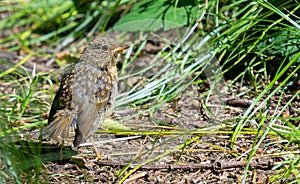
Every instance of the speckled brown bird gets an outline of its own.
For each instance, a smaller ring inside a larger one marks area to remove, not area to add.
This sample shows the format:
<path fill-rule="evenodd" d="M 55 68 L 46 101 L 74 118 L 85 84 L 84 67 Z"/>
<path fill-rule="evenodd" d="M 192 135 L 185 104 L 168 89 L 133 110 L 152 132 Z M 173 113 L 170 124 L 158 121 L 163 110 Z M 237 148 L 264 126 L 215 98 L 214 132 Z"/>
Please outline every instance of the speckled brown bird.
<path fill-rule="evenodd" d="M 113 38 L 105 36 L 99 36 L 87 45 L 80 57 L 79 62 L 68 67 L 65 72 L 61 81 L 60 87 L 53 101 L 48 120 L 48 125 L 42 132 L 44 138 L 51 138 L 60 142 L 62 142 L 69 137 L 69 131 L 72 125 L 75 130 L 75 138 L 73 143 L 75 147 L 84 142 L 93 135 L 106 116 L 110 114 L 113 108 L 115 102 L 117 91 L 117 85 L 118 77 L 116 64 L 119 61 L 120 53 L 128 47 L 119 47 Z"/>

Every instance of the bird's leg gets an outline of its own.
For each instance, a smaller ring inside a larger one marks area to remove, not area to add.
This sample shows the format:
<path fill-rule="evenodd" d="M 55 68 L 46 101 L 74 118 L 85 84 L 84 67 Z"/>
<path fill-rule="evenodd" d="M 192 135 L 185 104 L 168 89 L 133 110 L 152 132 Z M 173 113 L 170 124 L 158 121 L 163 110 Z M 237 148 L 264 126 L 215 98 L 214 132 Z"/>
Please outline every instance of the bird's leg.
<path fill-rule="evenodd" d="M 64 141 L 63 139 L 60 145 L 60 149 L 59 156 L 60 161 L 62 161 L 63 157 L 63 151 Z"/>
<path fill-rule="evenodd" d="M 93 136 L 94 135 L 90 136 L 90 139 L 92 143 L 96 154 L 96 158 L 100 160 L 103 158 L 101 157 L 97 148 L 95 144 L 95 142 Z"/>

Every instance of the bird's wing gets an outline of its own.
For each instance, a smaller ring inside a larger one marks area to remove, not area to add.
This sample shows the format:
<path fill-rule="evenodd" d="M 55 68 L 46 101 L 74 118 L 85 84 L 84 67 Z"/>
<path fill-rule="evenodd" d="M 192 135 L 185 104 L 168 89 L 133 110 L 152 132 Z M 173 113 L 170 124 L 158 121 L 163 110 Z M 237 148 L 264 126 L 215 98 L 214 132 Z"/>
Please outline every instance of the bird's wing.
<path fill-rule="evenodd" d="M 51 123 L 53 119 L 54 116 L 58 110 L 61 110 L 66 108 L 69 106 L 72 99 L 72 88 L 71 84 L 73 83 L 74 79 L 74 69 L 75 65 L 70 65 L 66 70 L 63 76 L 61 81 L 59 90 L 57 92 L 53 101 L 49 115 L 49 117 L 48 122 Z"/>
<path fill-rule="evenodd" d="M 76 115 L 73 110 L 74 109 L 69 108 L 71 105 L 71 98 L 72 100 L 71 92 L 72 94 L 71 86 L 73 79 L 74 75 L 74 71 L 73 69 L 74 65 L 70 65 L 72 66 L 68 67 L 61 81 L 60 89 L 57 92 L 52 104 L 48 120 L 48 126 L 44 129 L 42 134 L 44 138 L 50 137 L 54 139 L 59 141 L 63 140 L 67 138 L 69 134 L 69 130 L 71 126 L 75 118 L 76 120 Z M 40 137 L 39 133 L 32 136 L 36 137 Z"/>
<path fill-rule="evenodd" d="M 76 132 L 76 136 L 74 142 L 74 146 L 78 145 L 83 142 L 92 134 L 97 130 L 98 126 L 102 123 L 108 108 L 110 105 L 110 101 L 112 89 L 112 77 L 107 69 L 99 69 L 92 66 L 86 65 L 78 66 L 78 71 L 74 79 L 73 96 L 72 100 L 78 107 L 78 114 L 76 124 L 77 127 Z"/>

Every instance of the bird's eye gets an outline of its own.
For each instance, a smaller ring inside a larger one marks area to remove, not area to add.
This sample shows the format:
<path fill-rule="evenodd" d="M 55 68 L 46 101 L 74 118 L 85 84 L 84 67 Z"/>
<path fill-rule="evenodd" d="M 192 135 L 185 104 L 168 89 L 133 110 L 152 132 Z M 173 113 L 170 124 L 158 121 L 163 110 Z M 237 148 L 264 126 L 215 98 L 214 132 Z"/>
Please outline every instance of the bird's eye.
<path fill-rule="evenodd" d="M 108 46 L 107 45 L 103 45 L 102 48 L 103 51 L 107 51 L 108 50 Z"/>

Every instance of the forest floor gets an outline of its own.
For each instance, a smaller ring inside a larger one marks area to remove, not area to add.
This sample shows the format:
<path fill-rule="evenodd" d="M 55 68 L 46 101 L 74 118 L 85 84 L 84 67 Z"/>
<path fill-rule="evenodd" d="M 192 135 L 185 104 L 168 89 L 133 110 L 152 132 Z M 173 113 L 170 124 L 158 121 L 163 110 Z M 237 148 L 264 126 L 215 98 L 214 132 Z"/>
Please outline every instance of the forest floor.
<path fill-rule="evenodd" d="M 209 98 L 206 102 L 215 112 L 218 116 L 212 117 L 204 108 L 203 100 L 209 87 L 208 85 L 200 87 L 193 85 L 188 88 L 172 101 L 164 104 L 152 114 L 146 112 L 129 120 L 120 122 L 134 131 L 139 131 L 135 136 L 132 132 L 128 135 L 116 135 L 99 130 L 94 136 L 96 142 L 100 141 L 97 146 L 103 159 L 96 159 L 94 150 L 92 146 L 81 146 L 77 148 L 72 148 L 72 137 L 66 141 L 63 151 L 63 160 L 51 161 L 44 162 L 40 170 L 39 181 L 43 183 L 118 183 L 127 173 L 132 172 L 123 183 L 235 183 L 241 183 L 243 179 L 248 156 L 256 140 L 257 135 L 253 133 L 239 135 L 237 142 L 231 143 L 231 133 L 238 120 L 255 98 L 256 91 L 247 90 L 252 87 L 247 82 L 243 84 L 237 83 L 233 86 L 228 87 L 227 92 L 222 94 L 221 102 L 216 104 L 216 97 Z M 271 155 L 280 152 L 280 141 L 276 144 L 274 139 L 279 139 L 269 134 L 257 149 L 250 166 L 247 176 L 246 183 L 270 183 L 270 176 L 280 171 L 271 169 L 279 162 L 285 159 L 281 157 Z M 117 121 L 126 116 L 141 112 L 148 107 L 133 108 L 128 106 L 115 110 L 112 119 Z M 51 157 L 59 157 L 59 148 L 55 142 L 46 143 L 46 140 L 42 145 L 43 153 L 52 152 Z M 299 114 L 300 99 L 296 99 L 293 103 L 290 114 Z M 249 121 L 244 128 L 251 130 L 258 128 L 257 121 Z M 48 68 L 43 64 L 37 65 L 37 69 L 47 73 Z M 286 95 L 281 103 L 289 100 L 290 93 Z M 36 59 L 34 63 L 44 63 L 48 61 Z M 275 104 L 279 97 L 275 95 L 271 104 Z M 128 166 L 129 168 L 119 178 L 118 175 Z M 49 71 L 53 72 L 58 66 L 49 67 Z M 271 114 L 274 107 L 272 105 L 268 108 Z M 29 63 L 24 67 L 32 68 Z M 143 63 L 139 62 L 139 67 L 143 67 Z M 156 45 L 149 45 L 155 50 Z M 274 183 L 281 183 L 285 181 L 277 181 Z M 270 147 L 269 142 L 275 143 Z M 146 66 L 148 60 L 144 59 Z M 156 133 L 151 135 L 151 130 Z M 145 131 L 144 136 L 140 132 Z M 239 96 L 242 92 L 244 96 Z"/>

